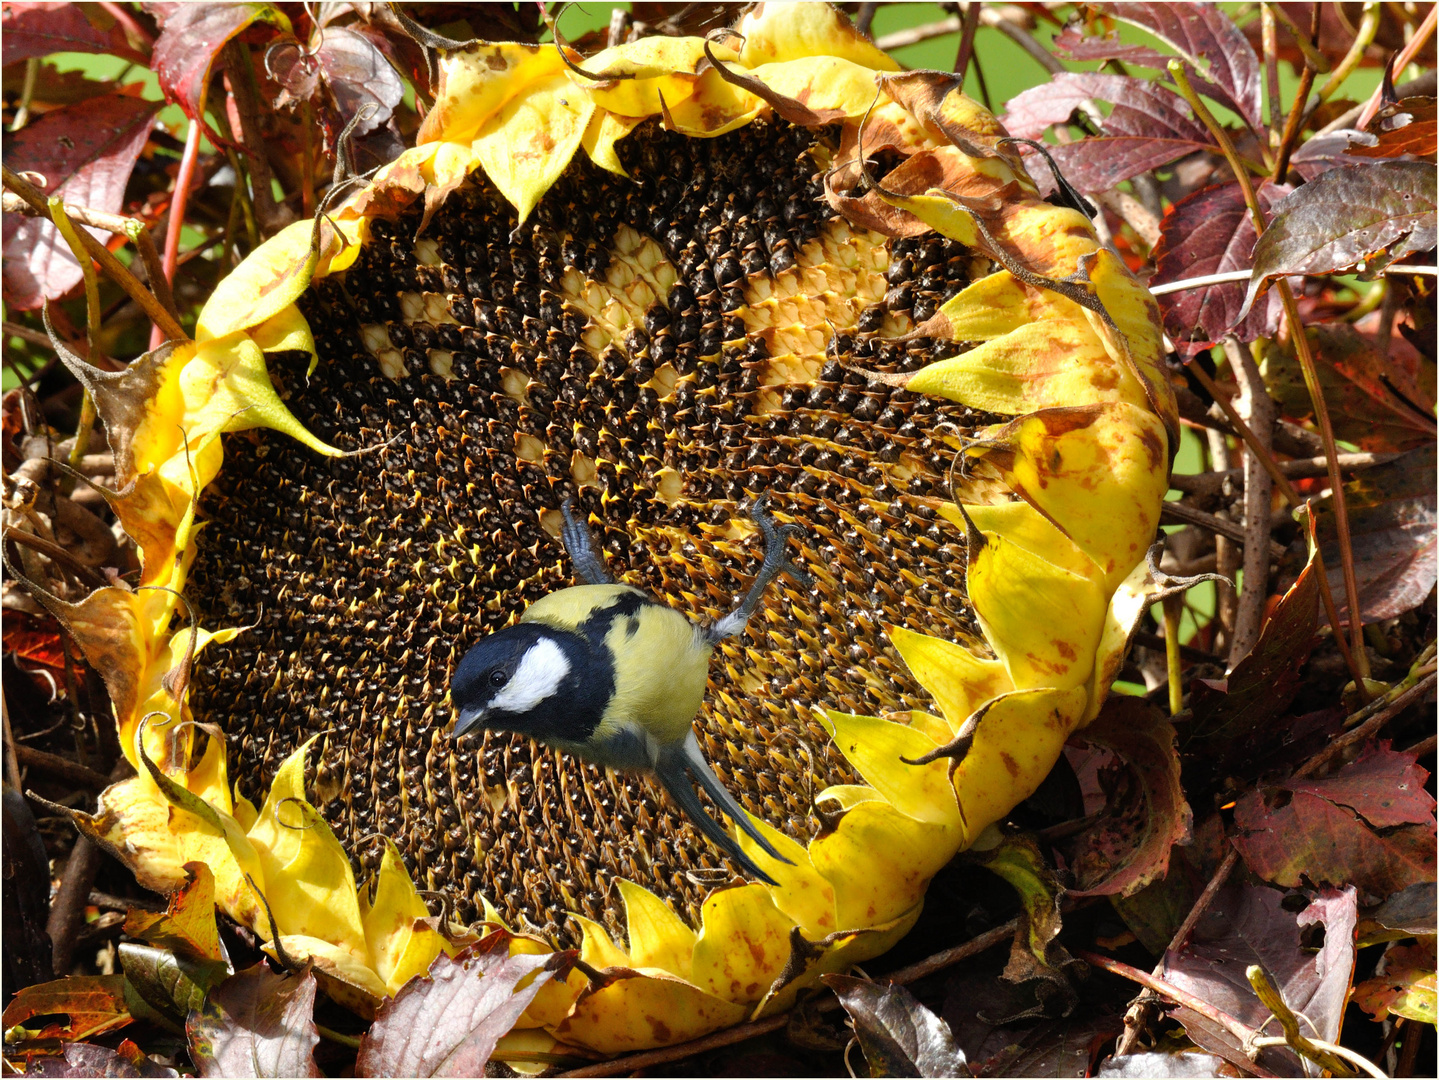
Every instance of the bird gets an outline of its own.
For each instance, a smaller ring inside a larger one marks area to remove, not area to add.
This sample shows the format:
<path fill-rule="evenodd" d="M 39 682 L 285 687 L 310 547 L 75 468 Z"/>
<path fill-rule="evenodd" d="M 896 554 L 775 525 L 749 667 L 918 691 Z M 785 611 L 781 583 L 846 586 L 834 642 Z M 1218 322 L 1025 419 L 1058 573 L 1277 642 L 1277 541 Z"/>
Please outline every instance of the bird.
<path fill-rule="evenodd" d="M 516 624 L 483 637 L 467 651 L 454 671 L 449 691 L 456 716 L 450 735 L 454 740 L 478 730 L 519 733 L 587 761 L 622 772 L 651 772 L 701 833 L 749 875 L 771 886 L 778 885 L 703 808 L 690 778 L 771 858 L 792 865 L 763 835 L 717 777 L 700 750 L 692 723 L 703 703 L 712 651 L 723 639 L 741 636 L 770 583 L 782 572 L 807 588 L 813 579 L 784 555 L 788 539 L 804 531 L 797 525 L 777 525 L 767 508 L 768 491 L 753 498 L 748 512 L 764 538 L 764 559 L 758 574 L 733 611 L 714 622 L 700 623 L 635 587 L 618 583 L 609 573 L 586 524 L 575 519 L 572 496 L 563 501 L 561 539 L 582 584 L 551 592 L 529 606 Z"/>

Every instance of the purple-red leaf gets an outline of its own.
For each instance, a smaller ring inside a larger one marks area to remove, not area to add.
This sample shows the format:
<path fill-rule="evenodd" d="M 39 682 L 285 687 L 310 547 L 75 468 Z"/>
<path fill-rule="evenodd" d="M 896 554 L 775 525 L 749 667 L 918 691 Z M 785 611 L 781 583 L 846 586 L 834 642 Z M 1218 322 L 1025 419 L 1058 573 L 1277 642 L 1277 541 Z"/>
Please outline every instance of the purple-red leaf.
<path fill-rule="evenodd" d="M 1078 736 L 1084 742 L 1108 748 L 1118 757 L 1114 767 L 1099 774 L 1108 796 L 1104 814 L 1072 844 L 1069 860 L 1078 888 L 1072 895 L 1109 895 L 1130 896 L 1168 871 L 1171 847 L 1189 842 L 1193 817 L 1180 785 L 1180 763 L 1174 747 L 1175 731 L 1159 711 L 1141 699 L 1115 695 L 1108 700 L 1098 718 Z"/>
<path fill-rule="evenodd" d="M 379 1008 L 374 1022 L 361 1041 L 356 1067 L 357 1076 L 466 1077 L 481 1076 L 499 1038 L 508 1032 L 553 973 L 570 960 L 572 954 L 508 955 L 509 935 L 497 932 L 452 958 L 441 951 L 426 976 L 413 979 Z M 533 978 L 524 989 L 516 989 L 517 984 L 532 974 Z"/>
<path fill-rule="evenodd" d="M 121 93 L 91 99 L 42 115 L 17 134 L 8 136 L 4 160 L 12 170 L 36 172 L 45 176 L 44 191 L 70 202 L 106 212 L 117 212 L 122 206 L 125 186 L 149 134 L 157 105 Z M 18 310 L 34 309 L 74 288 L 83 279 L 80 267 L 53 223 L 6 214 L 4 226 L 4 301 Z"/>
<path fill-rule="evenodd" d="M 300 975 L 275 975 L 263 962 L 239 972 L 224 981 L 210 995 L 202 1010 L 191 1013 L 185 1027 L 192 1058 L 201 1076 L 246 1077 L 316 1077 L 321 1075 L 312 1055 L 320 1037 L 312 1016 L 317 988 L 314 976 L 307 970 Z"/>
<path fill-rule="evenodd" d="M 1370 746 L 1335 776 L 1320 781 L 1307 780 L 1293 781 L 1289 785 L 1294 792 L 1307 792 L 1357 811 L 1369 824 L 1377 828 L 1408 824 L 1434 824 L 1435 800 L 1423 789 L 1427 773 L 1412 756 L 1391 750 L 1386 740 Z"/>
<path fill-rule="evenodd" d="M 325 82 L 334 98 L 341 117 L 348 123 L 367 103 L 375 107 L 370 116 L 356 127 L 354 134 L 363 135 L 387 123 L 403 97 L 403 85 L 394 68 L 368 37 L 346 27 L 326 28 L 316 56 Z"/>
<path fill-rule="evenodd" d="M 969 1075 L 964 1054 L 958 1049 L 948 1025 L 939 1017 L 917 1001 L 903 986 L 876 982 L 845 975 L 832 974 L 823 976 L 824 982 L 832 988 L 849 1015 L 872 1076 L 923 1077 L 952 1077 Z"/>
<path fill-rule="evenodd" d="M 1256 131 L 1263 125 L 1260 67 L 1257 55 L 1243 33 L 1218 5 L 1180 2 L 1153 2 L 1121 2 L 1094 5 L 1101 10 L 1122 21 L 1148 31 L 1175 49 L 1192 71 L 1207 74 L 1203 91 L 1234 110 Z M 1125 58 L 1135 63 L 1146 63 L 1132 52 Z M 1164 67 L 1168 58 L 1158 57 L 1159 63 L 1150 66 Z"/>
<path fill-rule="evenodd" d="M 109 53 L 146 63 L 146 59 L 130 48 L 123 32 L 111 17 L 97 6 L 65 2 L 5 3 L 0 15 L 0 58 L 5 64 L 58 52 Z"/>
<path fill-rule="evenodd" d="M 175 1069 L 156 1063 L 146 1056 L 134 1042 L 127 1039 L 121 1041 L 117 1049 L 89 1043 L 66 1043 L 59 1054 L 51 1056 L 31 1056 L 22 1075 L 29 1077 L 68 1078 L 73 1077 L 160 1078 L 176 1077 L 180 1075 Z"/>
<path fill-rule="evenodd" d="M 1192 116 L 1188 105 L 1175 93 L 1149 80 L 1097 73 L 1061 73 L 1046 84 L 1021 93 L 1006 104 L 1005 128 L 1018 137 L 1039 138 L 1049 126 L 1065 123 L 1082 102 L 1093 100 L 1113 107 L 1101 125 L 1100 136 L 1049 149 L 1071 183 L 1085 191 L 1104 191 L 1131 177 L 1166 164 L 1195 151 L 1215 148 L 1207 132 Z"/>
<path fill-rule="evenodd" d="M 1314 1027 L 1305 1034 L 1329 1041 L 1337 1041 L 1355 955 L 1354 933 L 1358 918 L 1354 889 L 1321 891 L 1298 916 L 1286 909 L 1281 891 L 1231 882 L 1216 896 L 1194 928 L 1183 950 L 1166 953 L 1160 977 L 1257 1030 L 1271 1015 L 1253 991 L 1246 974 L 1248 965 L 1260 964 L 1292 1010 L 1305 1015 Z M 1192 1039 L 1210 1052 L 1221 1053 L 1204 1031 L 1180 1014 Z M 1296 1071 L 1280 1075 L 1301 1075 L 1299 1061 L 1286 1049 L 1279 1053 Z M 1312 948 L 1322 926 L 1323 940 L 1317 952 Z"/>
<path fill-rule="evenodd" d="M 1337 438 L 1374 452 L 1394 451 L 1435 443 L 1433 367 L 1415 358 L 1409 364 L 1396 343 L 1387 356 L 1367 336 L 1345 323 L 1310 326 L 1307 333 L 1320 383 Z M 1312 415 L 1312 403 L 1300 367 L 1290 348 L 1270 352 L 1265 368 L 1265 384 L 1287 418 L 1306 419 Z"/>
<path fill-rule="evenodd" d="M 1342 128 L 1334 131 L 1312 137 L 1300 146 L 1290 158 L 1290 166 L 1307 182 L 1334 168 L 1353 166 L 1357 161 L 1346 153 L 1350 148 L 1377 145 L 1377 139 L 1372 135 L 1350 128 Z"/>
<path fill-rule="evenodd" d="M 1193 798 L 1198 787 L 1192 780 L 1212 775 L 1216 766 L 1236 757 L 1230 749 L 1244 745 L 1254 733 L 1273 726 L 1275 717 L 1282 716 L 1299 689 L 1299 671 L 1314 644 L 1320 603 L 1317 575 L 1312 561 L 1281 599 L 1263 628 L 1258 643 L 1224 681 L 1195 680 L 1191 692 L 1191 719 L 1180 728 L 1181 748 L 1186 760 L 1186 778 Z"/>
<path fill-rule="evenodd" d="M 1380 622 L 1403 614 L 1423 603 L 1439 579 L 1439 552 L 1436 548 L 1436 476 L 1435 447 L 1432 441 L 1391 462 L 1360 473 L 1345 486 L 1355 571 L 1359 587 L 1361 615 L 1365 623 Z M 1342 585 L 1332 500 L 1325 500 L 1319 519 L 1319 533 L 1327 568 L 1333 560 L 1330 581 L 1342 620 L 1347 618 L 1347 602 Z"/>
<path fill-rule="evenodd" d="M 290 21 L 273 5 L 262 3 L 186 3 L 151 6 L 161 23 L 162 31 L 155 44 L 151 63 L 167 100 L 178 103 L 189 117 L 196 118 L 203 112 L 212 66 L 216 56 L 233 37 L 257 20 L 274 23 L 288 30 Z"/>
<path fill-rule="evenodd" d="M 1238 834 L 1233 840 L 1249 868 L 1264 879 L 1290 888 L 1305 884 L 1351 884 L 1377 900 L 1418 882 L 1434 880 L 1436 865 L 1434 838 L 1433 798 L 1421 789 L 1428 772 L 1415 765 L 1412 755 L 1386 752 L 1357 760 L 1326 780 L 1287 782 L 1250 791 L 1239 800 L 1234 813 Z M 1388 821 L 1402 816 L 1408 823 L 1377 832 L 1348 805 L 1357 800 L 1355 786 L 1366 783 L 1385 787 L 1393 796 L 1390 806 L 1384 807 L 1382 790 L 1364 808 Z M 1357 765 L 1359 780 L 1350 778 Z"/>
<path fill-rule="evenodd" d="M 1203 188 L 1172 206 L 1161 221 L 1160 239 L 1153 252 L 1157 270 L 1149 284 L 1154 285 L 1250 268 L 1256 233 L 1239 184 L 1230 183 Z M 1277 294 L 1235 326 L 1244 298 L 1243 282 L 1207 286 L 1166 294 L 1158 298 L 1166 330 L 1182 354 L 1187 356 L 1209 348 L 1231 331 L 1246 343 L 1260 336 L 1274 336 L 1281 308 Z M 1290 191 L 1289 186 L 1264 183 L 1257 190 L 1258 199 L 1267 212 Z"/>
<path fill-rule="evenodd" d="M 1254 273 L 1246 295 L 1245 313 L 1259 292 L 1272 278 L 1292 274 L 1321 274 L 1352 269 L 1373 259 L 1378 267 L 1409 254 L 1430 250 L 1436 243 L 1436 177 L 1434 167 L 1428 163 L 1388 161 L 1331 170 L 1294 191 L 1276 207 L 1276 214 L 1254 249 Z"/>

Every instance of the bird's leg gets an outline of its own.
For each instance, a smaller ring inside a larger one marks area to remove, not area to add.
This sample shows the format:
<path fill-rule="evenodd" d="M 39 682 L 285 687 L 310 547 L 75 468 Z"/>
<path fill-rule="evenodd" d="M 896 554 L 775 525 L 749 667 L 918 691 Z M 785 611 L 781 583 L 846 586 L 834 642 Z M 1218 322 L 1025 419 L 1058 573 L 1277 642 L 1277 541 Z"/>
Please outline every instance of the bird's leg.
<path fill-rule="evenodd" d="M 577 521 L 572 512 L 573 496 L 565 498 L 561 510 L 564 522 L 561 532 L 562 541 L 573 563 L 577 576 L 587 584 L 612 584 L 616 581 L 608 572 L 602 557 L 597 551 L 591 534 L 585 521 Z"/>
<path fill-rule="evenodd" d="M 736 609 L 709 627 L 707 633 L 711 643 L 717 643 L 727 637 L 737 636 L 743 632 L 749 618 L 758 607 L 768 584 L 783 571 L 801 585 L 810 586 L 814 579 L 785 557 L 785 547 L 789 537 L 803 534 L 797 525 L 777 525 L 767 509 L 768 492 L 758 496 L 750 506 L 750 516 L 760 528 L 765 544 L 764 560 L 758 575 Z"/>

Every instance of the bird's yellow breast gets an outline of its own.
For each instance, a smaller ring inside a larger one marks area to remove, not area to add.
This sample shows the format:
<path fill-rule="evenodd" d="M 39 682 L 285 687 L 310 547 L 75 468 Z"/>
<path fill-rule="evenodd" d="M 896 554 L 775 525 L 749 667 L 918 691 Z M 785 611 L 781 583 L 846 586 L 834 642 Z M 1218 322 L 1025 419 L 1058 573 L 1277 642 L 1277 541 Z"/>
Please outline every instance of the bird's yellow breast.
<path fill-rule="evenodd" d="M 556 591 L 529 606 L 521 622 L 537 622 L 564 630 L 581 631 L 596 618 L 610 621 L 601 643 L 613 666 L 614 692 L 600 722 L 600 729 L 621 725 L 639 727 L 660 745 L 680 742 L 689 734 L 690 724 L 702 705 L 707 681 L 711 647 L 700 630 L 683 613 L 656 602 L 638 590 L 620 585 L 584 585 Z M 628 613 L 614 609 L 632 607 Z"/>

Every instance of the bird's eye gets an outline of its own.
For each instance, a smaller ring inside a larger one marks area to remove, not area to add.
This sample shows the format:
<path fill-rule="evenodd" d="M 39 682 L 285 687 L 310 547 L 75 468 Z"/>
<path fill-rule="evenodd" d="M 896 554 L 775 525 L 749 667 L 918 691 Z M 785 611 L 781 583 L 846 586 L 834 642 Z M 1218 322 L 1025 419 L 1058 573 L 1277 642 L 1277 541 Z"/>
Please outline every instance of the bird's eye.
<path fill-rule="evenodd" d="M 508 682 L 508 676 L 506 672 L 500 669 L 496 669 L 491 671 L 488 678 L 491 686 L 498 687 L 502 687 Z"/>

